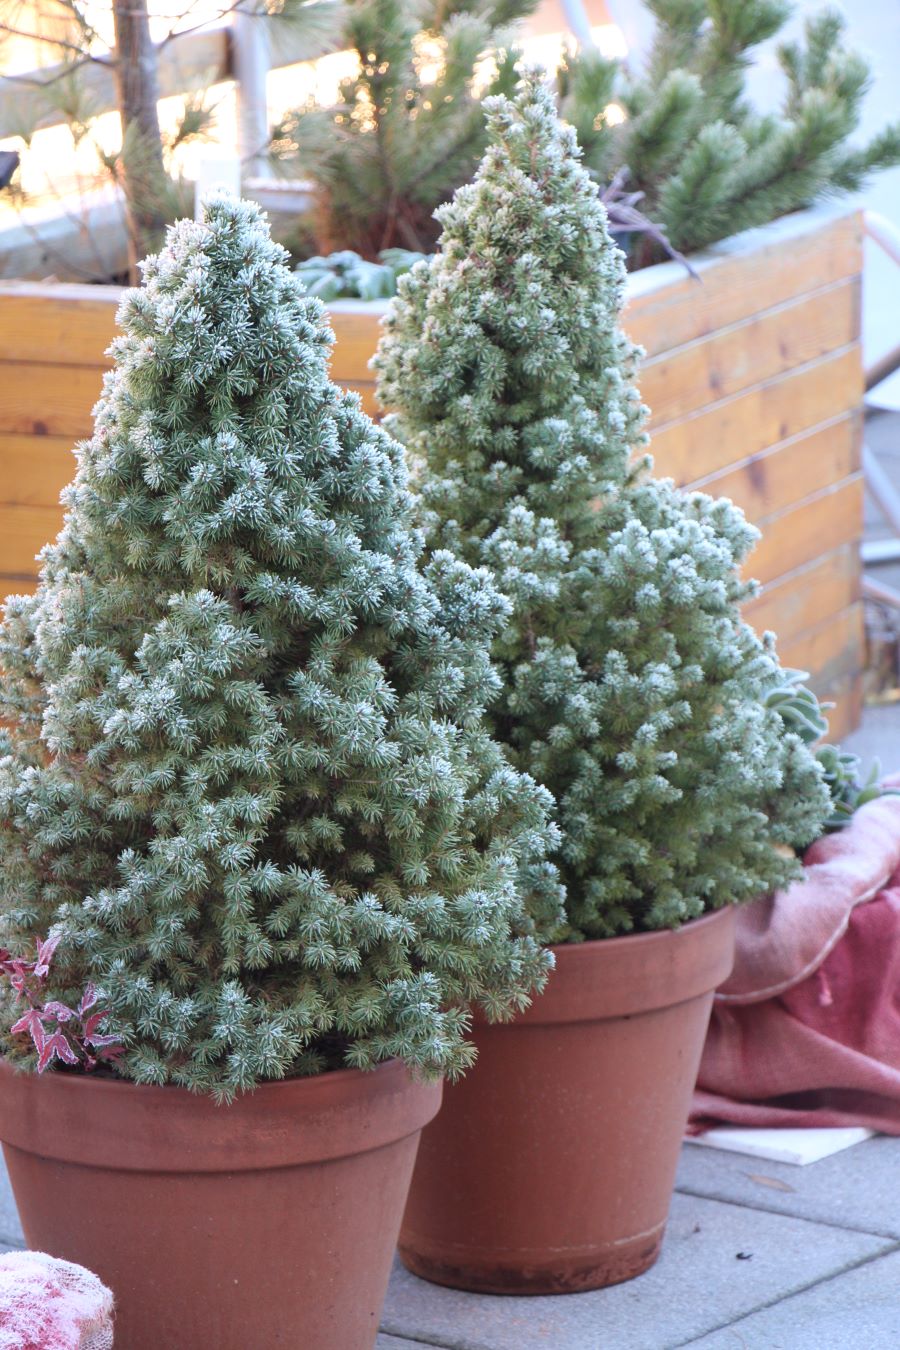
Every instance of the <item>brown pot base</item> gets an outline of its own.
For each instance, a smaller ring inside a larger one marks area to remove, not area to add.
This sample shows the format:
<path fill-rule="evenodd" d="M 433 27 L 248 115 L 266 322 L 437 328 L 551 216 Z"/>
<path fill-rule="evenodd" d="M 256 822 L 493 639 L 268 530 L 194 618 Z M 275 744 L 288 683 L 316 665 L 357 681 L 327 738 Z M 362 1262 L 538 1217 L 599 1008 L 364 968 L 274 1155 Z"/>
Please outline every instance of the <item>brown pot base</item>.
<path fill-rule="evenodd" d="M 658 1232 L 623 1243 L 619 1249 L 596 1254 L 588 1261 L 570 1257 L 552 1261 L 545 1259 L 533 1264 L 525 1262 L 493 1262 L 490 1257 L 478 1257 L 477 1268 L 468 1262 L 460 1265 L 449 1264 L 439 1256 L 429 1257 L 420 1248 L 411 1248 L 401 1243 L 397 1250 L 405 1267 L 414 1275 L 435 1284 L 482 1294 L 530 1296 L 582 1293 L 628 1281 L 644 1273 L 658 1260 L 665 1231 L 662 1227 Z"/>
<path fill-rule="evenodd" d="M 442 1111 L 423 1133 L 400 1236 L 401 1257 L 412 1272 L 436 1283 L 481 1293 L 528 1294 L 579 1292 L 632 1279 L 654 1263 L 662 1242 L 684 1129 L 715 988 L 731 971 L 735 914 L 725 909 L 672 931 L 555 947 L 557 964 L 544 993 L 510 1023 L 490 1025 L 477 1015 L 472 1033 L 480 1056 L 472 1071 L 446 1090 Z"/>

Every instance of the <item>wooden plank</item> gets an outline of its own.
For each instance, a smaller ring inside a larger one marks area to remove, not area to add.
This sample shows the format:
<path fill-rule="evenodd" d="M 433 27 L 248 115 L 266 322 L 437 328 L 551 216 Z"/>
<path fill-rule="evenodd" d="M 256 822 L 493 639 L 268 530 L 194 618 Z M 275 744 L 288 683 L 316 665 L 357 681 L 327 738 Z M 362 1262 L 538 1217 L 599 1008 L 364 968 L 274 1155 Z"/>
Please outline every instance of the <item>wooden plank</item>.
<path fill-rule="evenodd" d="M 101 393 L 103 372 L 99 368 L 51 365 L 36 363 L 0 364 L 0 433 L 60 436 L 73 439 L 89 436 L 93 429 L 91 411 Z"/>
<path fill-rule="evenodd" d="M 123 288 L 72 284 L 0 283 L 0 361 L 108 368 L 105 352 L 116 333 L 115 316 Z M 384 302 L 343 302 L 329 306 L 329 317 L 337 337 L 331 360 L 331 377 L 340 383 L 349 382 L 367 386 L 375 384 L 367 365 L 377 347 Z"/>
<path fill-rule="evenodd" d="M 24 435 L 0 435 L 0 505 L 56 506 L 60 492 L 73 477 L 76 465 L 72 440 L 63 437 Z"/>
<path fill-rule="evenodd" d="M 823 556 L 768 585 L 742 608 L 744 616 L 759 632 L 772 631 L 786 642 L 795 635 L 814 627 L 847 608 L 860 598 L 861 564 L 857 544 L 850 543 Z"/>
<path fill-rule="evenodd" d="M 830 703 L 835 706 L 824 708 L 829 725 L 827 740 L 837 744 L 858 728 L 862 717 L 864 688 L 862 676 L 858 673 L 841 682 L 838 686 L 821 690 L 817 695 L 823 704 Z"/>
<path fill-rule="evenodd" d="M 6 283 L 0 286 L 0 361 L 54 363 L 81 366 L 108 365 L 104 354 L 116 333 L 115 317 L 123 288 L 72 284 Z"/>
<path fill-rule="evenodd" d="M 102 370 L 95 367 L 55 366 L 36 363 L 6 364 L 0 366 L 0 434 L 51 436 L 74 440 L 90 436 L 93 431 L 92 410 L 102 391 Z M 373 381 L 345 381 L 343 385 L 360 393 L 365 411 L 374 417 L 380 414 Z"/>
<path fill-rule="evenodd" d="M 63 516 L 62 508 L 17 506 L 13 507 L 0 507 L 0 575 L 37 576 L 38 565 L 34 557 L 44 545 L 55 538 L 61 528 Z"/>
<path fill-rule="evenodd" d="M 864 605 L 859 601 L 813 628 L 779 645 L 779 659 L 784 666 L 810 672 L 810 685 L 817 693 L 837 686 L 845 679 L 850 679 L 861 670 L 863 662 L 864 634 Z"/>
<path fill-rule="evenodd" d="M 712 403 L 689 418 L 681 419 L 654 432 L 651 448 L 658 472 L 682 485 L 705 478 L 732 463 L 757 454 L 862 404 L 863 386 L 861 349 L 858 343 L 785 374 L 775 376 L 736 396 Z"/>
<path fill-rule="evenodd" d="M 381 321 L 388 302 L 334 301 L 328 307 L 328 316 L 333 327 L 336 339 L 331 362 L 331 377 L 339 383 L 352 382 L 375 383 L 368 364 L 375 353 L 381 331 Z"/>
<path fill-rule="evenodd" d="M 765 585 L 819 558 L 826 547 L 829 552 L 846 544 L 857 543 L 862 534 L 863 476 L 858 473 L 760 524 L 762 539 L 748 560 L 745 572 Z"/>
<path fill-rule="evenodd" d="M 786 508 L 846 478 L 859 469 L 862 417 L 861 411 L 844 414 L 838 419 L 773 447 L 688 486 L 716 497 L 730 497 L 754 522 Z"/>
<path fill-rule="evenodd" d="M 649 358 L 764 311 L 793 298 L 862 272 L 862 234 L 860 214 L 855 212 L 821 220 L 816 213 L 803 213 L 731 240 L 692 260 L 699 273 L 699 280 L 691 279 L 678 264 L 665 264 L 629 276 L 623 325 L 631 338 L 643 346 Z"/>
<path fill-rule="evenodd" d="M 695 260 L 702 279 L 695 282 L 679 264 L 664 264 L 630 275 L 627 281 L 624 326 L 651 358 L 858 273 L 861 268 L 861 230 L 858 212 L 837 216 L 829 212 L 804 212 L 720 243 Z M 0 285 L 0 356 L 5 359 L 56 360 L 68 364 L 98 363 L 112 336 L 114 313 L 121 297 L 121 287 L 6 282 Z M 377 342 L 379 324 L 389 302 L 335 301 L 328 308 L 338 339 L 335 378 L 364 379 Z M 18 293 L 22 306 L 31 298 L 80 308 L 86 327 L 81 331 L 76 320 L 63 320 L 82 340 L 76 345 L 57 340 L 52 320 L 44 321 L 35 311 L 22 326 L 13 307 Z M 52 347 L 42 347 L 40 327 Z M 26 329 L 34 323 L 34 341 Z"/>
<path fill-rule="evenodd" d="M 646 362 L 640 372 L 641 395 L 652 410 L 651 429 L 708 407 L 711 401 L 726 398 L 851 344 L 859 338 L 859 278 L 852 278 L 784 305 Z"/>
<path fill-rule="evenodd" d="M 117 332 L 115 316 L 124 288 L 63 283 L 54 284 L 9 282 L 0 284 L 0 361 L 52 363 L 81 366 L 109 366 L 105 352 Z M 338 301 L 328 307 L 328 316 L 337 337 L 332 358 L 332 377 L 336 380 L 372 380 L 368 364 L 376 349 L 386 302 Z"/>

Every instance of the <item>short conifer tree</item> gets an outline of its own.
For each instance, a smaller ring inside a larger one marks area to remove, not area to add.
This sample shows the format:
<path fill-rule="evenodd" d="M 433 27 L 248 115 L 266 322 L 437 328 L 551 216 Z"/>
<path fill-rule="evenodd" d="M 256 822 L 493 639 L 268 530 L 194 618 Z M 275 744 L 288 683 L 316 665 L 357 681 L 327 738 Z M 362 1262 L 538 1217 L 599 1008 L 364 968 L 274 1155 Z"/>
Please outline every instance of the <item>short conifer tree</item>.
<path fill-rule="evenodd" d="M 553 791 L 563 840 L 557 857 L 567 890 L 567 922 L 544 935 L 558 939 L 594 938 L 679 924 L 706 911 L 758 895 L 797 873 L 793 849 L 819 835 L 829 808 L 821 770 L 809 749 L 765 699 L 783 680 L 771 638 L 761 639 L 740 619 L 739 606 L 749 593 L 738 572 L 757 535 L 731 502 L 681 492 L 649 475 L 643 409 L 634 383 L 638 353 L 618 327 L 624 281 L 623 257 L 610 238 L 596 189 L 582 167 L 573 131 L 559 120 L 538 74 L 527 74 L 514 102 L 500 96 L 487 103 L 490 144 L 475 179 L 439 212 L 443 231 L 438 255 L 400 280 L 376 363 L 384 405 L 396 409 L 392 426 L 417 461 L 430 548 L 450 547 L 472 565 L 489 565 L 516 608 L 495 645 L 504 687 L 491 712 L 493 727 L 520 765 Z"/>
<path fill-rule="evenodd" d="M 256 207 L 222 196 L 209 203 L 203 220 L 173 226 L 163 251 L 145 262 L 143 286 L 126 294 L 93 438 L 81 446 L 63 533 L 46 549 L 37 593 L 10 601 L 2 633 L 4 756 L 0 762 L 1 942 L 23 955 L 50 932 L 56 941 L 48 994 L 73 1004 L 88 981 L 97 984 L 126 1050 L 117 1070 L 140 1083 L 179 1084 L 226 1099 L 262 1080 L 376 1063 L 394 1055 L 427 1074 L 457 1073 L 472 1057 L 464 1036 L 469 1003 L 497 1016 L 521 1006 L 549 968 L 516 888 L 520 868 L 548 882 L 549 794 L 512 765 L 484 729 L 481 709 L 499 685 L 489 659 L 490 640 L 509 608 L 487 574 L 436 550 L 421 568 L 402 449 L 327 377 L 331 336 L 320 301 L 306 296 Z M 22 1054 L 17 1038 L 5 1036 L 6 1053 Z M 4 1032 L 17 1013 L 3 1008 Z"/>

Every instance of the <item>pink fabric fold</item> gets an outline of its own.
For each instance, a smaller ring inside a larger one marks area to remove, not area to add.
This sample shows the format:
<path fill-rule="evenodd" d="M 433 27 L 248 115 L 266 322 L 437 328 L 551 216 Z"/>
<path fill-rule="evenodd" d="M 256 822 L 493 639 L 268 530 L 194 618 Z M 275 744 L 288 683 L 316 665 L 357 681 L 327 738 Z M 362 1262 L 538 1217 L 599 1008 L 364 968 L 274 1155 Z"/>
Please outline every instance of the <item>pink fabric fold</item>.
<path fill-rule="evenodd" d="M 900 797 L 884 796 L 862 807 L 843 831 L 821 838 L 806 853 L 804 880 L 738 911 L 735 970 L 716 996 L 691 1116 L 694 1131 L 719 1123 L 763 1126 L 860 1125 L 900 1135 Z"/>

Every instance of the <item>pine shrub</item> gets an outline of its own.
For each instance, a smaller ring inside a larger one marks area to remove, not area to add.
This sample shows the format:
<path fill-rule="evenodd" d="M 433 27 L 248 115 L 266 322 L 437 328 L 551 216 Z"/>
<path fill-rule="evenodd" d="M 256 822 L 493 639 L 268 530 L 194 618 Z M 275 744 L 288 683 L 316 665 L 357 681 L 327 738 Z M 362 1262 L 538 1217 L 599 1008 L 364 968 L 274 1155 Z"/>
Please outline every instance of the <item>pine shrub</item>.
<path fill-rule="evenodd" d="M 357 55 L 357 71 L 342 82 L 339 99 L 333 107 L 321 107 L 312 99 L 286 116 L 275 140 L 286 169 L 312 182 L 314 195 L 311 223 L 318 252 L 353 249 L 369 260 L 393 246 L 422 252 L 431 248 L 436 238 L 433 210 L 472 174 L 485 145 L 480 97 L 483 93 L 511 91 L 515 83 L 512 46 L 516 23 L 537 7 L 535 0 L 354 0 L 346 0 L 342 45 Z"/>
<path fill-rule="evenodd" d="M 222 197 L 209 204 L 203 223 L 181 221 L 144 266 L 144 286 L 126 293 L 92 439 L 80 446 L 63 531 L 45 551 L 37 593 L 11 600 L 0 635 L 4 753 L 0 765 L 0 873 L 3 879 L 2 943 L 22 956 L 51 931 L 56 947 L 47 994 L 74 1003 L 87 982 L 96 983 L 126 1051 L 118 1070 L 139 1083 L 178 1084 L 227 1099 L 258 1081 L 399 1057 L 426 1074 L 457 1073 L 472 1057 L 464 1036 L 471 1001 L 497 1016 L 521 1006 L 549 968 L 516 888 L 519 869 L 554 902 L 548 794 L 510 763 L 483 727 L 482 708 L 499 688 L 488 646 L 510 610 L 488 575 L 437 549 L 421 567 L 402 450 L 327 378 L 330 332 L 319 300 L 306 296 L 255 207 Z M 6 1034 L 18 1013 L 2 1009 Z"/>
<path fill-rule="evenodd" d="M 621 175 L 630 190 L 641 194 L 641 211 L 660 226 L 672 246 L 686 253 L 839 193 L 858 191 L 872 173 L 900 162 L 900 122 L 891 123 L 866 144 L 852 145 L 870 75 L 866 60 L 844 44 L 845 21 L 838 10 L 828 7 L 806 19 L 803 41 L 782 44 L 777 51 L 786 87 L 781 107 L 774 115 L 759 114 L 745 95 L 745 76 L 755 46 L 779 33 L 791 12 L 788 0 L 644 0 L 656 19 L 656 35 L 644 70 L 627 72 L 592 49 L 570 55 L 559 72 L 560 109 L 575 127 L 590 171 L 604 184 Z M 629 241 L 629 266 L 641 267 L 665 257 L 662 247 L 645 234 Z M 605 113 L 615 103 L 627 116 L 617 123 Z"/>
<path fill-rule="evenodd" d="M 416 461 L 430 550 L 451 549 L 473 566 L 490 565 L 515 611 L 494 644 L 504 688 L 491 708 L 492 726 L 519 765 L 552 790 L 563 840 L 556 857 L 568 892 L 564 925 L 541 925 L 544 937 L 575 940 L 671 926 L 784 883 L 799 870 L 792 848 L 816 838 L 830 809 L 822 769 L 767 695 L 785 682 L 771 638 L 761 639 L 740 618 L 739 607 L 751 590 L 738 573 L 757 535 L 730 501 L 683 493 L 648 474 L 643 414 L 635 383 L 637 352 L 618 328 L 624 281 L 623 257 L 611 240 L 595 186 L 581 164 L 574 131 L 557 119 L 550 91 L 531 73 L 514 102 L 500 96 L 487 102 L 490 145 L 474 180 L 440 211 L 440 252 L 400 280 L 375 364 L 384 405 L 397 409 L 392 426 Z"/>

